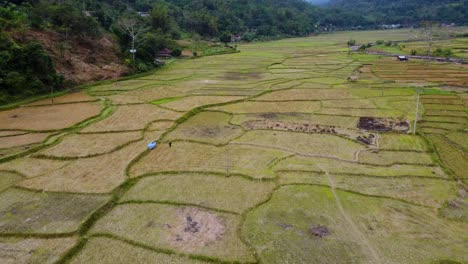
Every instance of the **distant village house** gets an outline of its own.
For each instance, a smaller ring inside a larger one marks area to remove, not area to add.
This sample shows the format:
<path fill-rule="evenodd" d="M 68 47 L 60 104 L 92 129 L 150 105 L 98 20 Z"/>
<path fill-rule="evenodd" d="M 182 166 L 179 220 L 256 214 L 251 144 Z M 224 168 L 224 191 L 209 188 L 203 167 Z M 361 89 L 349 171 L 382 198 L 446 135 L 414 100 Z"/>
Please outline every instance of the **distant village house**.
<path fill-rule="evenodd" d="M 408 61 L 408 58 L 406 56 L 400 55 L 398 57 L 397 55 L 397 60 L 400 61 Z"/>

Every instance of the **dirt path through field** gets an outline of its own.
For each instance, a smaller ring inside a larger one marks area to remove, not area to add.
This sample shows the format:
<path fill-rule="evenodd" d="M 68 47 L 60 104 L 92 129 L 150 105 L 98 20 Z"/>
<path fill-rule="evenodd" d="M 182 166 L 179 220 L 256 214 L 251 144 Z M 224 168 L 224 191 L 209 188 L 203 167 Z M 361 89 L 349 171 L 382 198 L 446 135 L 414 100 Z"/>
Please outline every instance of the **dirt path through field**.
<path fill-rule="evenodd" d="M 375 141 L 376 145 L 373 147 L 371 146 L 367 149 L 362 149 L 355 152 L 355 156 L 354 158 L 355 162 L 359 162 L 359 158 L 361 153 L 367 151 L 378 151 L 380 148 L 380 135 L 378 134 L 376 134 L 376 138 Z"/>
<path fill-rule="evenodd" d="M 358 242 L 366 249 L 365 253 L 370 261 L 368 263 L 383 263 L 377 251 L 377 250 L 367 238 L 359 229 L 351 218 L 345 211 L 337 194 L 334 180 L 332 175 L 329 174 L 328 171 L 322 169 L 326 174 L 330 184 L 330 187 L 336 202 L 336 204 L 341 214 L 347 223 L 348 223 L 352 233 Z"/>

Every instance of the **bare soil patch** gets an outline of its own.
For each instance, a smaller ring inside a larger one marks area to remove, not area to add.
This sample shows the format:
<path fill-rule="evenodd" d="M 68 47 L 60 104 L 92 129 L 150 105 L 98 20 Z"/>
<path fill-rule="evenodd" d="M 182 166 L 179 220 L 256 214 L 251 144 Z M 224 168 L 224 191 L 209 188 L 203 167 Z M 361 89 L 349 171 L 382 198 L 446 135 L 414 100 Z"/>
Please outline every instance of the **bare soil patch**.
<path fill-rule="evenodd" d="M 328 227 L 320 225 L 314 225 L 309 228 L 309 233 L 313 236 L 318 238 L 322 238 L 330 235 L 330 231 L 328 228 Z"/>
<path fill-rule="evenodd" d="M 58 44 L 65 41 L 63 34 L 51 31 L 40 31 L 32 30 L 27 33 L 27 40 L 39 41 L 51 56 L 59 73 L 65 76 L 66 79 L 76 82 L 83 82 L 115 78 L 122 75 L 128 71 L 127 67 L 122 64 L 120 59 L 116 54 L 117 44 L 113 37 L 107 34 L 97 39 L 93 39 L 85 36 L 81 37 L 78 41 L 70 41 L 71 48 L 65 51 L 61 50 Z"/>
<path fill-rule="evenodd" d="M 186 250 L 191 251 L 195 248 L 203 247 L 220 239 L 225 232 L 225 226 L 222 220 L 215 214 L 195 208 L 182 208 L 177 210 L 176 214 L 175 225 L 171 230 L 172 243 L 177 247 Z"/>
<path fill-rule="evenodd" d="M 387 118 L 365 117 L 361 117 L 358 124 L 358 128 L 364 130 L 368 131 L 385 132 L 391 132 L 389 131 L 404 133 L 408 133 L 410 129 L 410 125 L 408 121 L 405 121 Z"/>
<path fill-rule="evenodd" d="M 26 107 L 0 112 L 0 129 L 12 129 L 35 130 L 39 131 L 44 130 L 57 130 L 66 128 L 86 119 L 90 118 L 99 114 L 102 108 L 102 105 L 98 103 L 79 103 L 75 104 L 59 105 L 39 107 Z"/>
<path fill-rule="evenodd" d="M 231 214 L 215 212 L 197 208 L 189 208 L 164 204 L 156 204 L 145 203 L 141 204 L 123 204 L 116 207 L 97 222 L 92 228 L 91 233 L 108 233 L 155 248 L 168 250 L 180 254 L 186 254 L 221 259 L 225 262 L 234 263 L 251 263 L 255 261 L 249 248 L 243 244 L 238 235 L 237 230 L 240 225 L 241 218 Z"/>

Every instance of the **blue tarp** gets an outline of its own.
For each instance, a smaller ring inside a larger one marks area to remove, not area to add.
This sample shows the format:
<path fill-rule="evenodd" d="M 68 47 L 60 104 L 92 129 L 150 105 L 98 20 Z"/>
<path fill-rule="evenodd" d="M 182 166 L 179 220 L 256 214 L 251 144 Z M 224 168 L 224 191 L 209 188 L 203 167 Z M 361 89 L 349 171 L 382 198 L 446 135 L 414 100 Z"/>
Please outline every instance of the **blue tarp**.
<path fill-rule="evenodd" d="M 157 142 L 152 142 L 148 144 L 148 149 L 152 150 L 155 149 L 156 145 L 157 147 Z"/>

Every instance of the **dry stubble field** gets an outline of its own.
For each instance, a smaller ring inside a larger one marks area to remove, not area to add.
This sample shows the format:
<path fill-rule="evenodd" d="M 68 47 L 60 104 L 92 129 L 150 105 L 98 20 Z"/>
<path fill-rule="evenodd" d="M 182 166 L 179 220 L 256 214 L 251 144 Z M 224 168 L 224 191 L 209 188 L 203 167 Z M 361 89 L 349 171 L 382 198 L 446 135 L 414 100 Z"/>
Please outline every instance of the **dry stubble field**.
<path fill-rule="evenodd" d="M 241 53 L 178 61 L 153 74 L 136 79 L 93 86 L 85 92 L 55 98 L 54 102 L 43 100 L 0 113 L 0 263 L 162 263 L 167 264 L 204 263 L 468 263 L 468 205 L 467 106 L 466 67 L 436 63 L 429 65 L 416 61 L 402 63 L 371 55 L 347 54 L 346 41 L 353 38 L 365 43 L 380 40 L 406 40 L 413 34 L 410 30 L 393 31 L 345 32 L 308 38 L 240 45 Z M 414 125 L 417 92 L 422 93 L 416 133 Z M 154 140 L 159 143 L 155 150 L 148 151 L 145 145 Z M 349 82 L 347 76 L 358 76 L 358 80 Z"/>

